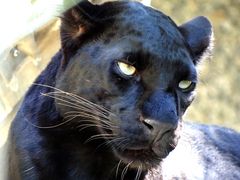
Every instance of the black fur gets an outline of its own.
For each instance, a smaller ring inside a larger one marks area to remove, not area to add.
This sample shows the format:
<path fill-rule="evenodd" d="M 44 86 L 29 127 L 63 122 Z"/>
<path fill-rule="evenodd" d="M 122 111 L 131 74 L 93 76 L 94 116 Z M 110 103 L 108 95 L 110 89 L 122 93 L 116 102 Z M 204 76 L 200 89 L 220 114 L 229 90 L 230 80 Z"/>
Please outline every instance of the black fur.
<path fill-rule="evenodd" d="M 231 130 L 219 127 L 182 123 L 182 116 L 194 98 L 194 91 L 197 81 L 196 65 L 204 57 L 211 47 L 212 29 L 210 22 L 204 17 L 199 17 L 179 27 L 168 17 L 160 12 L 136 2 L 112 2 L 101 5 L 93 5 L 85 0 L 64 13 L 62 17 L 61 35 L 62 45 L 61 49 L 52 59 L 48 66 L 29 89 L 12 124 L 9 139 L 10 143 L 9 152 L 9 179 L 14 180 L 20 179 L 29 180 L 38 179 L 42 180 L 79 179 L 83 180 L 144 179 L 236 179 L 240 179 L 240 150 L 237 145 L 240 141 L 240 135 Z M 137 70 L 135 74 L 131 76 L 126 75 L 119 69 L 118 62 L 123 62 L 134 66 Z M 179 83 L 184 80 L 188 80 L 192 82 L 187 89 L 179 89 Z M 197 167 L 193 171 L 190 167 Z"/>

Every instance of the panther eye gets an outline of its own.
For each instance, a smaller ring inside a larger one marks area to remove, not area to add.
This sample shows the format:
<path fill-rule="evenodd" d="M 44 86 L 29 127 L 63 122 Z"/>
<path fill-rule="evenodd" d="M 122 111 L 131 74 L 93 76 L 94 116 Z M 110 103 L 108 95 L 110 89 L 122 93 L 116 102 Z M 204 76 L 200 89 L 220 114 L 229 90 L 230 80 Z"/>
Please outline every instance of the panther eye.
<path fill-rule="evenodd" d="M 193 89 L 195 87 L 195 83 L 189 80 L 183 80 L 179 82 L 178 86 L 181 90 L 185 91 L 189 91 Z"/>
<path fill-rule="evenodd" d="M 134 75 L 136 72 L 136 68 L 133 66 L 123 62 L 118 61 L 120 62 L 117 62 L 117 64 L 119 68 L 119 69 L 121 72 L 122 73 L 125 75 L 130 76 Z"/>

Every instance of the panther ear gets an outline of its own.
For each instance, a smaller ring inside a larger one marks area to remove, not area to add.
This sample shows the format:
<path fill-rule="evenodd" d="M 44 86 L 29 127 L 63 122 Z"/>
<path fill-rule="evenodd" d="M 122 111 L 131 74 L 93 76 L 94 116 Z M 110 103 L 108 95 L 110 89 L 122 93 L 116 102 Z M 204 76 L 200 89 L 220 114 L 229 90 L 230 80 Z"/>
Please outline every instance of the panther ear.
<path fill-rule="evenodd" d="M 194 64 L 196 64 L 207 55 L 211 53 L 213 41 L 213 35 L 212 26 L 210 22 L 206 17 L 200 16 L 195 18 L 180 26 L 179 27 L 180 32 L 181 32 L 189 46 L 191 50 L 192 51 Z"/>
<path fill-rule="evenodd" d="M 60 16 L 61 20 L 60 34 L 61 42 L 61 48 L 63 55 L 63 59 L 62 64 L 63 66 L 67 64 L 69 60 L 69 58 L 73 56 L 73 55 L 84 41 L 90 37 L 94 36 L 96 34 L 100 27 L 96 28 L 99 24 L 96 18 L 96 14 L 99 10 L 98 5 L 91 4 L 91 3 L 86 0 L 84 0 L 75 6 L 69 9 Z"/>

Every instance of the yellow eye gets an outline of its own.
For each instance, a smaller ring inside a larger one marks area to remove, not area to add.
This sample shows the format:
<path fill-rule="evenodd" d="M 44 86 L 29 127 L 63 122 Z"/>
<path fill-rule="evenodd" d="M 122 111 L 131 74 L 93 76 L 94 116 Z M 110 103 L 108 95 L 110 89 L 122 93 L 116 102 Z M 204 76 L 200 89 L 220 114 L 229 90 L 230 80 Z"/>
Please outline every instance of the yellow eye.
<path fill-rule="evenodd" d="M 121 61 L 117 62 L 119 69 L 121 72 L 122 73 L 125 75 L 130 76 L 134 75 L 136 71 L 136 68 L 134 66 L 127 64 L 123 62 L 119 62 Z"/>
<path fill-rule="evenodd" d="M 185 90 L 189 89 L 193 84 L 193 82 L 189 80 L 183 80 L 181 81 L 180 81 L 178 85 L 180 89 Z"/>

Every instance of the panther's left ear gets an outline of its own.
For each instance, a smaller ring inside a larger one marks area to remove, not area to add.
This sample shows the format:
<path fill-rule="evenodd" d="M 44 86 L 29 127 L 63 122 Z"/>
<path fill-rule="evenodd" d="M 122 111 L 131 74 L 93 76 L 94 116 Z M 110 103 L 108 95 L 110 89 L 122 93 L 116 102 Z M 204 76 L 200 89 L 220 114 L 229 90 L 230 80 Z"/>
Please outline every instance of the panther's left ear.
<path fill-rule="evenodd" d="M 200 16 L 195 18 L 180 26 L 179 27 L 180 32 L 181 32 L 189 46 L 191 50 L 192 51 L 194 64 L 196 64 L 207 55 L 209 55 L 211 52 L 213 45 L 213 33 L 212 26 L 210 22 L 206 17 Z"/>

